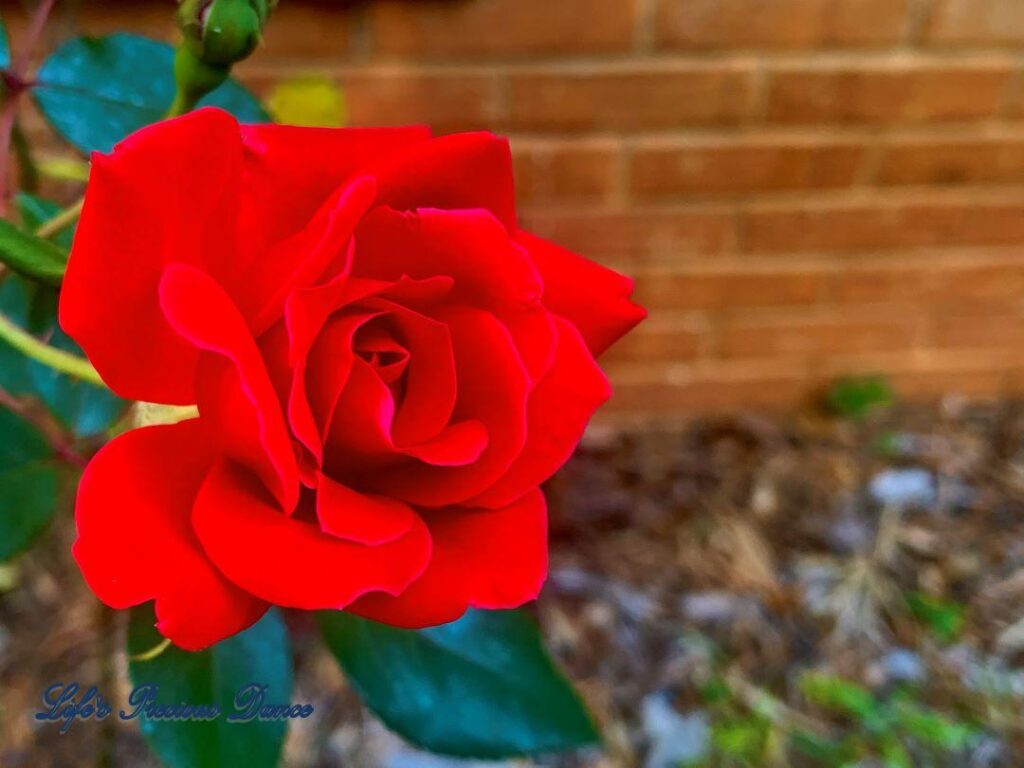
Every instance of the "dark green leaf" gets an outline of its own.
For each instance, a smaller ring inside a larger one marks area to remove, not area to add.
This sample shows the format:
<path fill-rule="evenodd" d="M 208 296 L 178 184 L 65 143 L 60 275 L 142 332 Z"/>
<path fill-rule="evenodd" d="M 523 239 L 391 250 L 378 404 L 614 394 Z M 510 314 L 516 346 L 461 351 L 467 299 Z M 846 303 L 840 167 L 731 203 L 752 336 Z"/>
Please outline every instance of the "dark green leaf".
<path fill-rule="evenodd" d="M 175 705 L 184 702 L 195 705 L 218 705 L 221 709 L 220 716 L 212 720 L 193 722 L 149 720 L 140 715 L 138 721 L 146 740 L 165 763 L 172 768 L 223 768 L 228 765 L 248 768 L 271 768 L 277 764 L 287 729 L 287 721 L 229 722 L 228 716 L 236 712 L 235 700 L 240 690 L 253 683 L 267 687 L 264 705 L 289 705 L 292 693 L 292 661 L 287 633 L 277 609 L 272 609 L 263 619 L 249 629 L 201 652 L 189 653 L 171 646 L 149 661 L 130 660 L 129 671 L 134 686 L 152 684 L 158 686 L 156 701 L 161 704 Z M 152 606 L 146 605 L 132 610 L 128 636 L 128 652 L 133 656 L 149 651 L 161 643 L 162 637 L 156 632 Z M 134 708 L 130 701 L 125 713 L 130 714 Z"/>
<path fill-rule="evenodd" d="M 62 137 L 83 152 L 110 151 L 117 142 L 137 129 L 162 119 L 173 99 L 175 88 L 173 72 L 173 49 L 167 44 L 135 35 L 120 33 L 102 37 L 79 37 L 66 42 L 44 62 L 38 74 L 38 84 L 32 91 L 41 111 Z M 228 80 L 200 102 L 201 106 L 218 106 L 230 112 L 243 122 L 264 122 L 269 119 L 254 97 L 235 80 Z"/>
<path fill-rule="evenodd" d="M 40 434 L 29 424 L 8 410 L 0 408 L 0 561 L 6 560 L 26 549 L 47 525 L 54 514 L 58 493 L 59 472 L 52 458 L 52 450 Z"/>
<path fill-rule="evenodd" d="M 416 745 L 438 753 L 467 757 L 496 758 L 565 750 L 593 743 L 599 738 L 592 721 L 565 677 L 557 670 L 543 646 L 538 629 L 530 618 L 518 611 L 472 611 L 455 623 L 419 631 L 402 630 L 364 620 L 344 612 L 324 612 L 319 615 L 324 638 L 366 703 L 388 726 Z"/>
<path fill-rule="evenodd" d="M 33 231 L 61 211 L 61 207 L 57 204 L 36 195 L 19 192 L 16 196 L 16 202 L 22 222 L 23 227 L 29 231 Z M 74 224 L 55 235 L 52 239 L 57 245 L 67 250 L 71 249 L 75 228 Z"/>
<path fill-rule="evenodd" d="M 58 286 L 63 278 L 67 260 L 66 250 L 47 240 L 40 238 L 4 219 L 0 219 L 0 260 L 15 271 L 30 277 Z"/>
<path fill-rule="evenodd" d="M 123 412 L 127 404 L 105 389 L 63 374 L 27 358 L 5 343 L 0 342 L 0 387 L 17 396 L 30 395 L 38 398 L 67 426 L 82 437 L 105 431 Z M 0 311 L 16 323 L 61 349 L 77 354 L 82 352 L 73 341 L 59 329 L 56 319 L 57 293 L 45 286 L 30 283 L 15 276 L 9 276 L 0 286 Z"/>

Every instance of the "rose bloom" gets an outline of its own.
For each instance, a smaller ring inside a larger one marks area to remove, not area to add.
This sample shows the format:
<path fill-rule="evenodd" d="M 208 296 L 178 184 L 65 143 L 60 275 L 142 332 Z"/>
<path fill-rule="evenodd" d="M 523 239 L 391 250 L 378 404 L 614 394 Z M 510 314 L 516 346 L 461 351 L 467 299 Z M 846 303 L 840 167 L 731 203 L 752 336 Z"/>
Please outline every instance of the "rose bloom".
<path fill-rule="evenodd" d="M 341 609 L 395 626 L 415 628 L 453 621 L 470 608 L 514 608 L 536 597 L 547 572 L 546 505 L 539 486 L 569 458 L 593 412 L 611 393 L 595 358 L 645 316 L 629 299 L 632 281 L 519 229 L 508 141 L 484 132 L 432 138 L 426 128 L 321 129 L 239 124 L 224 111 L 205 109 L 140 130 L 108 154 L 96 156 L 61 295 L 60 320 L 114 392 L 133 401 L 198 406 L 198 419 L 131 430 L 106 445 L 86 467 L 77 496 L 75 558 L 96 597 L 119 610 L 154 599 L 159 632 L 184 649 L 198 650 L 249 627 L 273 604 L 298 609 Z"/>

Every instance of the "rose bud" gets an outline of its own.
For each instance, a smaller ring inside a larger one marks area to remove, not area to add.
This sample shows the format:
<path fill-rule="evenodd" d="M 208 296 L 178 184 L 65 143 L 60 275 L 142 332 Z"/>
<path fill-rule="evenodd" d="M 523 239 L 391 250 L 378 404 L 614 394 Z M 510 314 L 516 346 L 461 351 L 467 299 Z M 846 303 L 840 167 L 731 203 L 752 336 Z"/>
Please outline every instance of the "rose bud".
<path fill-rule="evenodd" d="M 272 4 L 266 0 L 185 0 L 179 6 L 177 17 L 187 45 L 199 61 L 217 67 L 227 67 L 246 58 L 258 44 Z"/>

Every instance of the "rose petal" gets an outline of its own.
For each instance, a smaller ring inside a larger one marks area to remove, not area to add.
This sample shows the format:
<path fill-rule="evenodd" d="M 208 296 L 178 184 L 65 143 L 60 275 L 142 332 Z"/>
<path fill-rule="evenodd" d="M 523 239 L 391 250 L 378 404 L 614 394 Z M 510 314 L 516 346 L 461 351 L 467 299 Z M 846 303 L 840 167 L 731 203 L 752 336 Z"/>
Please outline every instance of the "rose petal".
<path fill-rule="evenodd" d="M 432 511 L 428 519 L 435 550 L 425 573 L 398 597 L 375 593 L 357 600 L 348 610 L 368 618 L 394 626 L 416 628 L 442 624 L 457 620 L 469 607 L 494 610 L 515 608 L 537 597 L 547 573 L 547 515 L 545 499 L 538 489 L 506 507 L 489 511 L 455 508 Z"/>
<path fill-rule="evenodd" d="M 517 239 L 529 252 L 544 281 L 544 304 L 552 311 L 566 318 L 579 329 L 595 357 L 599 355 L 646 317 L 646 310 L 629 300 L 633 287 L 633 280 L 549 242 L 525 232 L 518 232 Z"/>
<path fill-rule="evenodd" d="M 200 412 L 220 441 L 225 452 L 254 469 L 271 490 L 285 511 L 291 512 L 298 500 L 299 488 L 296 459 L 278 399 L 257 346 L 241 314 L 221 287 L 209 276 L 192 267 L 177 264 L 167 266 L 160 284 L 160 301 L 169 323 L 179 334 L 205 353 L 201 357 L 195 385 Z"/>
<path fill-rule="evenodd" d="M 301 401 L 303 391 L 308 399 L 310 412 L 316 428 L 316 454 L 322 461 L 323 442 L 330 430 L 335 410 L 348 381 L 356 357 L 353 347 L 356 332 L 377 316 L 377 313 L 353 311 L 353 313 L 340 315 L 327 322 L 310 351 L 308 361 L 297 363 L 297 371 L 305 369 L 301 385 L 292 387 L 293 403 Z"/>
<path fill-rule="evenodd" d="M 193 384 L 199 352 L 169 327 L 158 303 L 158 285 L 165 264 L 182 262 L 223 276 L 239 269 L 235 236 L 242 171 L 242 149 L 236 121 L 224 111 L 205 109 L 137 131 L 118 145 L 110 155 L 93 154 L 89 185 L 61 293 L 60 320 L 62 328 L 79 343 L 108 385 L 123 398 L 163 403 L 194 404 Z"/>
<path fill-rule="evenodd" d="M 485 132 L 453 134 L 410 145 L 369 164 L 360 171 L 377 176 L 379 186 L 377 200 L 396 209 L 411 210 L 419 208 L 458 209 L 484 209 L 489 211 L 511 231 L 516 227 L 515 198 L 512 159 L 507 139 Z"/>
<path fill-rule="evenodd" d="M 364 319 L 342 329 L 325 327 L 329 317 L 343 308 L 369 296 L 377 295 L 402 298 L 416 303 L 437 301 L 451 289 L 451 278 L 433 278 L 419 282 L 406 278 L 393 282 L 359 279 L 341 275 L 324 284 L 293 291 L 286 301 L 285 312 L 290 348 L 291 385 L 288 400 L 289 421 L 297 437 L 315 458 L 318 464 L 322 462 L 322 441 L 328 430 L 333 409 L 346 381 L 351 360 L 352 335 L 361 323 L 373 317 L 375 313 L 363 313 Z M 307 376 L 306 370 L 309 364 L 319 369 Z"/>
<path fill-rule="evenodd" d="M 321 530 L 334 536 L 364 545 L 377 546 L 397 540 L 408 533 L 416 523 L 418 516 L 408 505 L 385 496 L 360 493 L 319 473 L 316 509 Z"/>
<path fill-rule="evenodd" d="M 381 205 L 366 217 L 357 230 L 356 249 L 352 269 L 355 276 L 391 281 L 406 275 L 419 280 L 441 274 L 454 279 L 453 299 L 496 311 L 509 306 L 528 306 L 539 301 L 543 290 L 542 280 L 528 253 L 511 239 L 502 223 L 486 210 L 448 210 L 420 209 L 414 212 L 399 211 Z"/>
<path fill-rule="evenodd" d="M 229 582 L 207 558 L 190 527 L 191 510 L 198 489 L 214 459 L 211 442 L 197 419 L 176 424 L 141 428 L 120 435 L 99 451 L 86 468 L 79 485 L 76 509 L 78 536 L 72 551 L 86 581 L 99 599 L 112 608 L 123 609 L 156 599 L 157 630 L 180 647 L 194 652 L 250 627 L 266 610 L 268 605 Z"/>
<path fill-rule="evenodd" d="M 451 467 L 468 465 L 477 461 L 488 445 L 488 433 L 483 423 L 477 420 L 468 420 L 450 425 L 437 436 L 430 440 L 419 444 L 401 449 L 402 453 L 430 465 Z"/>
<path fill-rule="evenodd" d="M 325 200 L 362 167 L 417 143 L 425 143 L 430 137 L 430 130 L 423 126 L 387 128 L 361 128 L 331 129 L 270 124 L 242 125 L 241 136 L 245 151 L 247 201 L 243 212 L 254 264 L 260 261 L 265 244 L 277 242 L 304 229 Z"/>
<path fill-rule="evenodd" d="M 332 263 L 340 260 L 340 275 L 348 274 L 352 255 L 352 235 L 356 226 L 373 203 L 377 187 L 371 177 L 355 177 L 341 186 L 321 207 L 304 229 L 277 244 L 240 279 L 246 290 L 236 292 L 249 300 L 242 308 L 244 313 L 252 318 L 253 332 L 258 335 L 280 317 L 287 297 L 295 290 L 313 285 L 325 272 Z"/>
<path fill-rule="evenodd" d="M 504 226 L 485 210 L 444 210 L 423 209 L 413 212 L 399 212 L 382 207 L 373 211 L 360 226 L 353 266 L 354 274 L 390 281 L 406 274 L 421 279 L 436 274 L 450 276 L 454 282 L 450 300 L 483 308 L 499 317 L 512 333 L 532 379 L 540 380 L 551 363 L 556 334 L 547 312 L 540 301 L 543 290 L 542 280 L 528 253 L 510 238 Z"/>
<path fill-rule="evenodd" d="M 365 487 L 395 496 L 417 506 L 438 507 L 459 503 L 478 494 L 498 480 L 521 451 L 526 439 L 526 405 L 530 384 L 528 375 L 507 329 L 492 315 L 481 310 L 462 307 L 445 307 L 435 311 L 436 319 L 449 325 L 457 369 L 458 399 L 453 414 L 453 421 L 478 420 L 483 424 L 488 437 L 487 447 L 473 465 L 455 467 L 439 467 L 423 464 L 403 464 L 391 471 L 368 473 L 361 480 Z M 334 429 L 329 444 L 337 440 L 351 443 L 354 437 Z M 357 411 L 359 407 L 344 400 L 343 411 Z"/>
<path fill-rule="evenodd" d="M 443 323 L 394 302 L 380 299 L 372 299 L 365 302 L 366 306 L 381 311 L 378 323 L 387 322 L 410 354 L 404 386 L 404 395 L 398 405 L 391 431 L 393 443 L 402 447 L 417 445 L 437 437 L 450 421 L 456 401 L 457 389 L 456 367 L 449 328 Z"/>
<path fill-rule="evenodd" d="M 594 360 L 578 330 L 566 320 L 557 317 L 559 340 L 554 364 L 547 375 L 531 393 L 527 409 L 528 435 L 525 447 L 508 470 L 497 483 L 470 503 L 485 507 L 502 507 L 544 482 L 569 459 L 594 411 L 610 397 L 611 390 L 605 375 Z"/>
<path fill-rule="evenodd" d="M 330 431 L 325 441 L 324 465 L 332 476 L 350 481 L 370 469 L 396 463 L 396 457 L 391 432 L 395 411 L 395 405 L 392 392 L 367 362 L 353 355 L 346 384 L 336 404 L 329 426 Z M 390 496 L 387 489 L 378 489 Z"/>
<path fill-rule="evenodd" d="M 208 556 L 232 581 L 248 591 L 276 605 L 309 610 L 343 608 L 362 595 L 374 590 L 397 595 L 422 573 L 430 559 L 431 541 L 426 525 L 416 516 L 408 533 L 388 543 L 368 547 L 323 533 L 317 526 L 279 513 L 256 477 L 233 462 L 222 461 L 214 466 L 200 489 L 193 509 L 192 522 L 195 531 Z"/>

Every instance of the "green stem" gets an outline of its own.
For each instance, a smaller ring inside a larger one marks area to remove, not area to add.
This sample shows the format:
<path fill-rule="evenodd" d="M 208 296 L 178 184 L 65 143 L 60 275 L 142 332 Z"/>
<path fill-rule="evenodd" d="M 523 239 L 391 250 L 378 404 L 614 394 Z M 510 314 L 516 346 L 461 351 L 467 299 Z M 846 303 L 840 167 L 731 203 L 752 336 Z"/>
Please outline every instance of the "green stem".
<path fill-rule="evenodd" d="M 171 645 L 171 640 L 166 638 L 157 645 L 143 652 L 129 656 L 130 661 L 143 662 L 151 661 L 164 653 Z"/>
<path fill-rule="evenodd" d="M 36 229 L 35 233 L 39 238 L 47 239 L 60 232 L 75 223 L 81 213 L 84 203 L 84 198 L 81 198 L 73 204 L 62 210 L 49 219 L 44 222 Z"/>
<path fill-rule="evenodd" d="M 181 87 L 177 87 L 174 99 L 168 110 L 164 116 L 164 119 L 168 119 L 186 114 L 194 108 L 197 100 L 189 98 Z"/>
<path fill-rule="evenodd" d="M 185 114 L 193 109 L 203 97 L 217 88 L 227 79 L 230 73 L 230 65 L 211 65 L 201 60 L 186 42 L 182 41 L 175 51 L 174 70 L 176 90 L 174 99 L 164 117 L 167 119 Z"/>
<path fill-rule="evenodd" d="M 75 377 L 99 387 L 106 387 L 98 373 L 86 359 L 45 344 L 18 326 L 5 316 L 0 313 L 0 339 L 6 342 L 26 356 L 58 371 Z"/>

